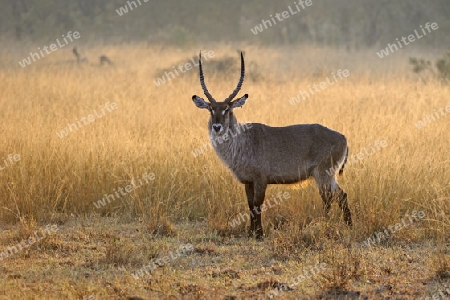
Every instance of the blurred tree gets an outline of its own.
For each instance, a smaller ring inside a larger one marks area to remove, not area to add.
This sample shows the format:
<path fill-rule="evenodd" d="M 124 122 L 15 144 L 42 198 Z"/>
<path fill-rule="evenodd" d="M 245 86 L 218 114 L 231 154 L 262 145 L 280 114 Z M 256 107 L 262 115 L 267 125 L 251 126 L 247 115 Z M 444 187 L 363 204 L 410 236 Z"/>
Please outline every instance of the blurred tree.
<path fill-rule="evenodd" d="M 84 42 L 101 40 L 108 41 L 144 41 L 182 46 L 196 43 L 245 41 L 264 44 L 300 44 L 313 43 L 331 45 L 342 45 L 350 48 L 369 47 L 384 45 L 412 32 L 427 22 L 437 22 L 442 33 L 431 35 L 427 38 L 427 45 L 446 47 L 450 44 L 450 24 L 450 7 L 447 0 L 430 0 L 426 2 L 419 0 L 399 1 L 377 0 L 312 0 L 313 5 L 257 35 L 253 34 L 250 29 L 260 24 L 263 19 L 268 20 L 270 15 L 288 10 L 288 6 L 294 7 L 294 1 L 290 0 L 271 1 L 267 0 L 239 0 L 217 1 L 197 0 L 193 1 L 157 0 L 146 2 L 142 0 L 73 0 L 69 1 L 47 0 L 0 0 L 0 36 L 22 40 L 53 40 L 70 30 L 81 32 Z M 120 16 L 116 11 L 125 6 L 129 12 Z"/>

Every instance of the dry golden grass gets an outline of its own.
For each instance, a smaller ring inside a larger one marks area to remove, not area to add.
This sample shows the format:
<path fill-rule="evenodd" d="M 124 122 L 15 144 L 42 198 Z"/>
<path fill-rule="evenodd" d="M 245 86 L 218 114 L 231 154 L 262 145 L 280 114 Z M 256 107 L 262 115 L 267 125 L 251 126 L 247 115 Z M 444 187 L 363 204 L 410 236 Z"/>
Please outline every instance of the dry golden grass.
<path fill-rule="evenodd" d="M 448 231 L 450 225 L 449 114 L 418 130 L 414 124 L 436 109 L 450 105 L 450 87 L 434 81 L 423 82 L 412 76 L 407 69 L 407 61 L 381 61 L 374 53 L 347 53 L 331 49 L 270 49 L 246 48 L 246 57 L 256 63 L 265 80 L 246 81 L 242 90 L 251 95 L 244 108 L 236 111 L 238 121 L 264 123 L 277 126 L 299 123 L 320 123 L 345 134 L 349 142 L 350 154 L 355 154 L 383 139 L 389 145 L 347 168 L 339 182 L 349 196 L 349 204 L 354 216 L 354 227 L 351 231 L 343 224 L 337 204 L 333 205 L 331 218 L 324 221 L 321 200 L 313 182 L 290 186 L 271 186 L 266 193 L 268 198 L 280 191 L 292 195 L 281 205 L 267 210 L 262 217 L 267 238 L 261 243 L 244 238 L 248 223 L 232 228 L 228 223 L 248 210 L 244 190 L 211 150 L 195 158 L 192 151 L 208 142 L 206 125 L 208 114 L 196 108 L 190 99 L 193 94 L 202 94 L 194 69 L 159 87 L 154 84 L 156 71 L 184 59 L 188 62 L 198 51 L 163 50 L 136 46 L 90 48 L 84 52 L 97 56 L 104 52 L 116 63 L 111 69 L 90 65 L 49 65 L 69 54 L 60 50 L 44 60 L 20 70 L 0 71 L 1 138 L 2 148 L 0 158 L 7 158 L 9 154 L 20 154 L 20 160 L 0 171 L 0 219 L 5 230 L 0 236 L 0 252 L 47 224 L 57 223 L 62 229 L 33 247 L 39 249 L 24 256 L 16 254 L 4 260 L 0 271 L 6 280 L 0 291 L 0 297 L 45 299 L 50 296 L 78 299 L 95 294 L 98 299 L 139 296 L 143 298 L 223 298 L 263 296 L 274 282 L 286 283 L 304 267 L 323 262 L 331 266 L 325 273 L 282 293 L 282 298 L 297 298 L 305 294 L 318 297 L 353 297 L 366 295 L 408 297 L 431 295 L 440 288 L 435 284 L 449 282 Z M 194 252 L 158 269 L 144 279 L 136 281 L 118 267 L 135 270 L 152 259 L 175 249 L 182 243 L 193 243 Z M 369 249 L 363 243 L 368 237 L 397 223 L 414 210 L 424 212 L 426 217 Z M 323 81 L 339 69 L 349 69 L 351 76 L 293 106 L 287 101 L 311 85 Z M 92 204 L 145 173 L 155 173 L 155 179 L 100 209 Z M 60 139 L 55 133 L 108 103 L 118 103 L 116 109 Z M 227 96 L 235 86 L 238 76 L 207 75 L 206 80 L 210 91 L 219 99 Z M 232 47 L 210 46 L 218 57 L 236 52 Z"/>

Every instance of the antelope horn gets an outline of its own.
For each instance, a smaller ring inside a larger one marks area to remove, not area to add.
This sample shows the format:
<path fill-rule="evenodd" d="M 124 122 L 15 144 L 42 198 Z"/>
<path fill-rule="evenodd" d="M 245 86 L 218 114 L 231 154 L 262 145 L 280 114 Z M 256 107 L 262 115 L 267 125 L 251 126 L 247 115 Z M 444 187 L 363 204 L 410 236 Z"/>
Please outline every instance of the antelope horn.
<path fill-rule="evenodd" d="M 224 102 L 229 102 L 237 95 L 241 88 L 244 80 L 245 72 L 245 67 L 243 53 L 241 50 L 241 75 L 239 81 L 235 90 L 226 98 Z"/>
<path fill-rule="evenodd" d="M 208 100 L 212 103 L 216 103 L 216 102 L 212 96 L 209 92 L 206 86 L 204 81 L 204 77 L 202 67 L 201 57 L 201 53 L 200 51 L 199 58 L 199 67 L 200 83 L 204 92 L 204 93 Z"/>

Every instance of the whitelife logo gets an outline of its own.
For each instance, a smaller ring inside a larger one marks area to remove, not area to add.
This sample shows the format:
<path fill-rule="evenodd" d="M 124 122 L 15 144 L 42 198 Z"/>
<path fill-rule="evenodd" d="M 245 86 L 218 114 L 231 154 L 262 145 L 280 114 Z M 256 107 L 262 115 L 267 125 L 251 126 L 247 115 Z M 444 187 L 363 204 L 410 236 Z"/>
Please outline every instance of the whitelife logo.
<path fill-rule="evenodd" d="M 371 245 L 375 245 L 376 243 L 380 243 L 382 239 L 383 240 L 388 238 L 395 233 L 411 225 L 415 222 L 422 220 L 425 216 L 425 213 L 422 211 L 413 211 L 410 216 L 407 212 L 404 219 L 403 217 L 401 220 L 401 224 L 400 222 L 395 224 L 396 225 L 390 225 L 388 226 L 389 232 L 386 228 L 382 232 L 378 232 L 373 235 L 373 238 L 369 237 L 364 243 L 367 247 L 371 247 Z M 405 222 L 406 217 L 408 217 L 407 221 Z"/>
<path fill-rule="evenodd" d="M 241 213 L 240 212 L 239 217 L 232 219 L 234 220 L 229 221 L 229 225 L 233 228 L 240 225 L 242 219 L 242 222 L 245 222 L 245 219 L 250 220 L 250 214 L 254 219 L 254 213 L 258 215 L 270 208 L 272 208 L 278 205 L 279 205 L 285 200 L 289 199 L 291 196 L 289 192 L 278 192 L 277 197 L 279 200 L 278 202 L 274 195 L 273 194 L 271 198 L 265 200 L 265 201 L 266 202 L 259 207 L 254 207 L 253 211 L 249 211 L 251 212 L 245 214 Z M 273 201 L 273 205 L 271 205 L 271 200 Z"/>
<path fill-rule="evenodd" d="M 448 105 L 444 108 L 445 107 L 442 107 L 437 110 L 435 109 L 433 114 L 429 115 L 427 114 L 423 120 L 420 120 L 414 125 L 419 129 L 426 127 L 429 124 L 436 121 L 442 117 L 440 116 L 444 117 L 448 114 L 450 113 L 450 105 Z M 438 112 L 439 110 L 440 114 Z"/>
<path fill-rule="evenodd" d="M 311 88 L 310 84 L 308 87 L 308 91 L 299 91 L 298 95 L 288 100 L 291 105 L 294 105 L 299 103 L 303 100 L 305 100 L 316 93 L 318 93 L 328 87 L 333 85 L 339 81 L 350 76 L 350 71 L 346 69 L 342 70 L 341 69 L 337 70 L 336 74 L 332 73 L 332 78 L 333 76 L 334 81 L 331 81 L 329 77 L 326 77 L 326 81 L 323 81 L 318 84 L 314 83 Z M 338 75 L 339 79 L 335 76 Z M 309 91 L 310 93 L 307 92 Z"/>
<path fill-rule="evenodd" d="M 33 232 L 35 233 L 27 239 L 22 239 L 21 242 L 17 243 L 16 245 L 7 247 L 6 251 L 0 251 L 0 261 L 13 255 L 13 254 L 16 254 L 24 249 L 29 247 L 50 235 L 54 234 L 55 233 L 59 230 L 56 225 L 46 225 L 44 231 L 44 229 L 40 229 L 41 235 L 40 237 L 37 231 Z M 13 252 L 14 249 L 14 253 Z"/>
<path fill-rule="evenodd" d="M 134 178 L 131 180 L 131 184 L 129 184 L 123 187 L 119 187 L 116 192 L 115 188 L 113 194 L 104 194 L 104 197 L 96 202 L 93 203 L 96 208 L 99 209 L 107 205 L 106 200 L 109 203 L 113 202 L 117 199 L 121 199 L 121 195 L 124 197 L 128 194 L 137 189 L 143 186 L 144 184 L 142 180 L 144 178 L 145 183 L 147 184 L 155 179 L 155 174 L 153 173 L 145 173 L 142 175 L 142 179 L 139 176 L 137 178 L 139 185 L 136 184 L 136 180 Z M 116 197 L 113 196 L 116 195 Z"/>
<path fill-rule="evenodd" d="M 194 157 L 197 157 L 205 153 L 204 152 L 204 151 L 211 150 L 219 144 L 221 144 L 229 140 L 231 135 L 231 139 L 235 138 L 239 134 L 244 132 L 252 127 L 252 123 L 242 123 L 235 126 L 235 132 L 230 128 L 226 133 L 221 136 L 213 138 L 212 139 L 210 135 L 210 141 L 212 142 L 206 142 L 200 147 L 196 148 L 192 151 L 191 152 Z"/>
<path fill-rule="evenodd" d="M 60 42 L 59 38 L 56 39 L 56 44 L 54 43 L 49 46 L 44 46 L 42 50 L 39 46 L 38 49 L 38 53 L 34 52 L 30 52 L 30 55 L 26 58 L 21 61 L 18 62 L 21 67 L 23 68 L 38 60 L 51 53 L 58 50 L 59 49 L 64 47 L 75 40 L 80 38 L 81 36 L 79 32 L 77 31 L 71 32 L 73 31 L 69 31 L 66 36 L 63 33 L 62 37 L 64 41 L 64 43 Z M 67 40 L 69 38 L 70 42 Z M 46 54 L 43 53 L 45 52 Z"/>
<path fill-rule="evenodd" d="M 424 35 L 420 35 L 418 31 L 414 29 L 414 34 L 411 34 L 406 37 L 402 36 L 401 40 L 402 44 L 398 38 L 396 38 L 397 43 L 396 45 L 394 41 L 394 44 L 388 43 L 388 46 L 384 49 L 383 49 L 376 53 L 379 57 L 380 58 L 384 58 L 384 57 L 389 55 L 389 54 L 399 50 L 399 49 L 403 48 L 403 45 L 408 45 L 413 42 L 423 37 L 427 35 L 427 31 L 431 34 L 431 28 L 432 30 L 436 30 L 439 28 L 437 23 L 435 22 L 432 23 L 428 22 L 424 25 L 427 30 L 426 32 L 422 25 L 420 25 L 421 30 Z M 406 41 L 408 40 L 409 42 Z"/>
<path fill-rule="evenodd" d="M 328 269 L 328 265 L 325 263 L 316 263 L 315 267 L 310 266 L 309 269 L 305 268 L 302 274 L 298 275 L 295 279 L 295 277 L 291 278 L 290 282 L 286 285 L 286 284 L 281 285 L 278 289 L 273 289 L 269 291 L 266 295 L 272 300 L 275 296 L 279 296 L 280 292 L 283 292 L 288 290 L 292 290 L 292 287 L 294 287 L 298 285 L 302 282 L 312 278 L 316 276 L 320 273 Z"/>
<path fill-rule="evenodd" d="M 0 170 L 4 170 L 6 168 L 11 166 L 15 163 L 19 161 L 21 159 L 19 154 L 8 154 L 8 156 L 5 160 L 5 158 L 3 158 L 3 163 L 0 163 Z"/>
<path fill-rule="evenodd" d="M 113 102 L 110 104 L 108 101 L 100 110 L 100 114 L 98 114 L 97 110 L 93 110 L 93 114 L 91 114 L 86 117 L 82 117 L 79 121 L 78 118 L 75 120 L 76 124 L 74 123 L 68 123 L 68 126 L 56 133 L 59 138 L 61 138 L 65 137 L 69 135 L 69 133 L 79 130 L 80 128 L 93 122 L 97 119 L 99 119 L 106 115 L 106 112 L 110 112 L 118 108 L 117 103 Z"/>
<path fill-rule="evenodd" d="M 174 261 L 182 256 L 193 252 L 194 246 L 190 243 L 185 244 L 181 244 L 175 252 L 169 251 L 169 255 L 153 259 L 146 265 L 144 265 L 133 273 L 131 275 L 133 279 L 137 280 L 142 277 L 146 274 L 149 275 L 155 270 L 159 267 L 161 267 L 168 264 L 172 261 Z"/>
<path fill-rule="evenodd" d="M 281 13 L 276 13 L 274 19 L 273 15 L 270 15 L 270 20 L 261 20 L 261 23 L 253 28 L 250 29 L 253 34 L 256 35 L 262 32 L 270 27 L 277 24 L 277 22 L 275 18 L 280 22 L 294 15 L 299 13 L 302 9 L 303 10 L 312 5 L 312 0 L 299 0 L 298 3 L 294 1 L 295 10 L 294 8 L 293 10 L 291 6 L 287 6 L 289 11 L 286 10 Z"/>
<path fill-rule="evenodd" d="M 154 82 L 157 87 L 170 81 L 192 69 L 200 65 L 195 61 L 194 56 L 192 59 L 191 57 L 192 65 L 190 62 L 186 62 L 183 66 L 183 64 L 179 64 L 178 66 L 173 66 L 174 72 L 170 71 L 165 71 L 163 76 L 156 79 Z M 210 50 L 211 51 L 206 52 L 206 50 L 201 51 L 202 55 L 202 59 L 204 58 L 206 62 L 209 58 L 211 58 L 215 56 L 215 55 L 214 51 Z M 177 72 L 180 70 L 181 74 Z"/>
<path fill-rule="evenodd" d="M 426 297 L 425 300 L 436 300 L 445 299 L 445 298 L 450 296 L 450 285 L 448 284 L 446 284 L 438 291 L 431 296 Z"/>
<path fill-rule="evenodd" d="M 362 151 L 361 151 L 355 155 L 353 154 L 348 157 L 348 162 L 347 160 L 346 166 L 350 166 L 353 164 L 363 160 L 363 159 L 368 157 L 374 154 L 378 151 L 379 151 L 383 148 L 386 148 L 388 145 L 387 141 L 385 140 L 380 141 L 376 140 L 373 147 L 370 143 L 368 147 L 363 148 L 364 152 Z M 336 165 L 325 171 L 330 176 L 337 173 L 340 169 L 340 165 Z M 371 151 L 367 151 L 369 150 L 366 148 L 371 148 Z"/>
<path fill-rule="evenodd" d="M 135 1 L 127 1 L 127 5 L 125 5 L 116 10 L 116 11 L 119 16 L 123 16 L 123 15 L 128 13 L 129 12 L 128 8 L 131 10 L 129 11 L 135 10 L 133 9 L 138 8 L 138 3 L 140 7 L 141 6 L 144 4 L 142 2 L 146 3 L 150 1 L 148 0 L 137 0 Z"/>

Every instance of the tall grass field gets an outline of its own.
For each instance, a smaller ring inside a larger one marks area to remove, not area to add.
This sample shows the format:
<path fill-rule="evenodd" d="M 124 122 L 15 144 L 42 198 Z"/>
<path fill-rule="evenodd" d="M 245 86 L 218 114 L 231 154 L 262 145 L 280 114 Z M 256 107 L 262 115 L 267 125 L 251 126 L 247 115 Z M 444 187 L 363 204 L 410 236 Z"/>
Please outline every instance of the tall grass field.
<path fill-rule="evenodd" d="M 88 58 L 106 54 L 114 64 L 101 66 L 94 59 L 82 64 L 75 63 L 70 50 L 61 49 L 23 69 L 18 63 L 21 53 L 6 52 L 0 57 L 10 65 L 0 70 L 0 196 L 0 247 L 1 299 L 264 299 L 271 296 L 280 299 L 334 298 L 347 299 L 379 298 L 410 299 L 447 295 L 446 289 L 450 281 L 450 130 L 450 84 L 428 77 L 418 77 L 408 65 L 408 53 L 399 52 L 380 60 L 375 49 L 355 52 L 344 49 L 310 47 L 282 48 L 243 47 L 248 73 L 240 94 L 249 93 L 249 98 L 243 108 L 234 110 L 240 123 L 256 122 L 276 126 L 306 123 L 319 123 L 345 135 L 349 146 L 349 162 L 338 182 L 348 196 L 354 224 L 350 230 L 345 224 L 337 203 L 333 204 L 330 217 L 325 219 L 320 196 L 313 180 L 293 185 L 271 185 L 266 192 L 266 201 L 280 194 L 286 195 L 283 201 L 262 213 L 265 238 L 262 242 L 247 238 L 248 209 L 244 188 L 218 158 L 210 145 L 207 126 L 209 112 L 196 108 L 190 97 L 195 94 L 202 96 L 196 63 L 199 49 L 163 49 L 137 44 L 120 46 L 79 47 Z M 213 54 L 204 63 L 205 80 L 210 92 L 220 102 L 232 92 L 239 78 L 239 57 L 234 46 L 210 45 L 203 49 Z M 227 57 L 232 57 L 230 65 L 222 66 L 216 62 Z M 181 73 L 176 67 L 183 63 L 193 67 Z M 159 258 L 155 268 L 144 268 Z"/>

